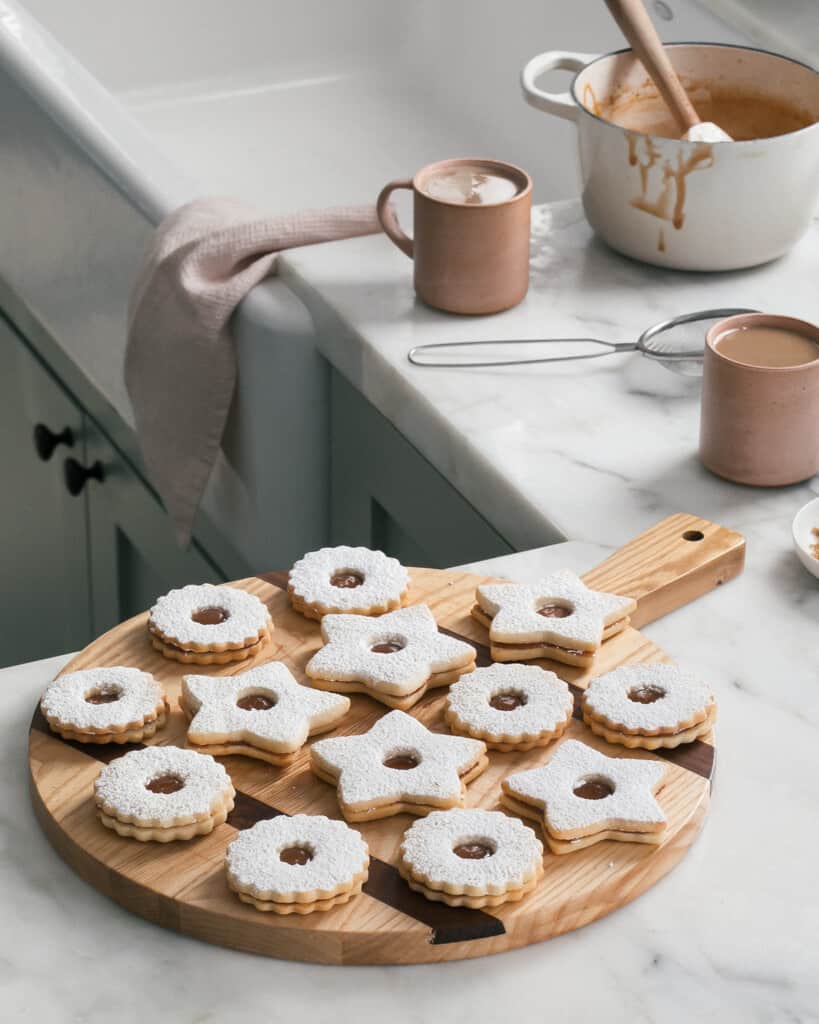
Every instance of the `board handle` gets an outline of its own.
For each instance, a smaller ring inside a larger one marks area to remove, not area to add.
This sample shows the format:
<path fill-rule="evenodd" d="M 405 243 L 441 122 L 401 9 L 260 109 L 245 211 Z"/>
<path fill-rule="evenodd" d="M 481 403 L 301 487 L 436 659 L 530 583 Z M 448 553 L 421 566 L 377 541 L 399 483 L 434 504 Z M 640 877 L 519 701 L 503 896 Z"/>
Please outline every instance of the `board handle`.
<path fill-rule="evenodd" d="M 631 615 L 631 625 L 639 629 L 739 575 L 743 569 L 745 558 L 745 539 L 741 534 L 709 521 L 689 514 L 679 513 L 668 517 L 635 538 L 582 577 L 589 587 L 632 597 L 638 602 L 637 611 Z"/>

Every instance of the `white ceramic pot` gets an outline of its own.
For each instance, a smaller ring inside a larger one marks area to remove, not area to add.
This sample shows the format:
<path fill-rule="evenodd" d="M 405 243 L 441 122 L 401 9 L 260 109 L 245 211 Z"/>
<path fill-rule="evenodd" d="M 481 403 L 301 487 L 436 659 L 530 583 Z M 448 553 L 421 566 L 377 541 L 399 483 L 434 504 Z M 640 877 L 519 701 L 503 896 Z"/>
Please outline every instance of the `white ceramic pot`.
<path fill-rule="evenodd" d="M 522 70 L 521 83 L 526 101 L 538 109 L 577 123 L 583 203 L 590 225 L 612 248 L 637 259 L 662 266 L 699 271 L 728 270 L 756 265 L 778 257 L 791 248 L 809 226 L 819 200 L 819 124 L 773 138 L 708 145 L 635 133 L 601 119 L 593 110 L 616 90 L 653 92 L 642 66 L 628 49 L 603 56 L 554 50 L 533 58 Z M 762 91 L 811 112 L 819 123 L 819 73 L 806 65 L 762 50 L 715 44 L 673 44 L 667 47 L 673 65 L 686 86 L 715 82 L 746 92 Z M 553 94 L 539 88 L 536 81 L 543 73 L 559 68 L 576 72 L 568 93 Z"/>

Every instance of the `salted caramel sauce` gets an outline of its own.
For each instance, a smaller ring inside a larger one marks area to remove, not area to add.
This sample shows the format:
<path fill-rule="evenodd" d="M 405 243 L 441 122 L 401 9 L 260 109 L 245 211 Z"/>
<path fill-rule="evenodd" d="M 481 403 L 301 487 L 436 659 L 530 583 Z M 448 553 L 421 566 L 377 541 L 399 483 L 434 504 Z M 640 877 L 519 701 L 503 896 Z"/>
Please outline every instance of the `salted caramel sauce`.
<path fill-rule="evenodd" d="M 643 686 L 635 686 L 629 690 L 627 696 L 630 701 L 643 704 L 650 704 L 665 697 L 666 691 L 660 687 L 652 685 L 645 685 Z"/>
<path fill-rule="evenodd" d="M 527 701 L 524 694 L 513 691 L 508 691 L 494 694 L 489 701 L 490 706 L 494 709 L 502 711 L 511 711 L 525 705 Z"/>
<path fill-rule="evenodd" d="M 487 842 L 477 841 L 471 841 L 459 844 L 453 848 L 453 853 L 457 856 L 463 859 L 482 859 L 491 856 L 495 853 L 494 847 Z"/>
<path fill-rule="evenodd" d="M 420 764 L 419 758 L 414 754 L 410 752 L 403 752 L 392 755 L 384 761 L 383 766 L 398 770 L 410 770 L 416 767 Z"/>
<path fill-rule="evenodd" d="M 332 586 L 342 589 L 353 589 L 361 586 L 364 582 L 364 576 L 356 571 L 348 570 L 342 570 L 331 575 L 330 582 Z"/>
<path fill-rule="evenodd" d="M 615 788 L 611 781 L 602 776 L 590 776 L 585 778 L 578 780 L 573 789 L 573 794 L 584 799 L 595 800 L 603 799 L 614 793 Z"/>
<path fill-rule="evenodd" d="M 242 697 L 236 702 L 236 706 L 243 710 L 268 710 L 274 707 L 276 703 L 275 699 L 271 696 L 265 694 L 258 693 L 254 694 L 248 694 Z"/>
<path fill-rule="evenodd" d="M 537 614 L 545 618 L 564 618 L 572 615 L 572 609 L 560 604 L 552 603 L 543 606 L 537 609 Z"/>
<path fill-rule="evenodd" d="M 370 648 L 371 652 L 382 654 L 389 654 L 396 653 L 403 649 L 404 645 L 402 642 L 395 640 L 390 640 L 377 643 Z"/>
<path fill-rule="evenodd" d="M 172 773 L 167 773 L 151 779 L 146 785 L 145 788 L 154 793 L 166 795 L 176 792 L 182 789 L 185 784 L 184 780 L 177 775 Z"/>
<path fill-rule="evenodd" d="M 122 692 L 119 687 L 103 685 L 89 692 L 84 698 L 85 702 L 94 705 L 102 705 L 112 703 L 117 701 L 122 697 Z"/>
<path fill-rule="evenodd" d="M 303 866 L 313 859 L 313 854 L 311 850 L 303 846 L 294 845 L 281 850 L 279 856 L 280 861 L 292 865 Z"/>
<path fill-rule="evenodd" d="M 719 353 L 736 362 L 751 366 L 769 368 L 779 368 L 802 365 L 819 359 L 819 345 L 808 337 L 790 329 L 763 325 L 749 326 L 729 330 L 717 337 L 714 346 Z"/>
<path fill-rule="evenodd" d="M 191 615 L 191 619 L 198 624 L 209 625 L 214 625 L 219 624 L 225 621 L 229 618 L 229 612 L 225 609 L 215 606 L 208 606 L 194 611 Z"/>

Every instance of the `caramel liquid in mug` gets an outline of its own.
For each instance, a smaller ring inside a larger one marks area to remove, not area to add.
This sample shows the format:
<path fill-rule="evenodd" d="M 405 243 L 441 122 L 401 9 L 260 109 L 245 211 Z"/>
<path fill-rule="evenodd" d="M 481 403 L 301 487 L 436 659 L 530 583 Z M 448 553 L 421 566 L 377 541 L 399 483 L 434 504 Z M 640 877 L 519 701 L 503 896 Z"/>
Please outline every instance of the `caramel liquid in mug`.
<path fill-rule="evenodd" d="M 689 96 L 702 121 L 712 122 L 720 126 L 736 141 L 775 137 L 807 127 L 817 119 L 796 104 L 777 97 L 752 94 L 734 89 L 719 89 L 706 86 L 687 85 Z M 642 88 L 635 91 L 617 93 L 592 107 L 592 112 L 606 120 L 629 130 L 655 136 L 678 139 L 682 133 L 665 105 L 656 92 Z M 584 105 L 590 105 L 584 96 Z"/>
<path fill-rule="evenodd" d="M 519 191 L 518 185 L 509 178 L 493 173 L 478 165 L 462 165 L 432 174 L 421 186 L 423 191 L 432 198 L 447 202 L 468 205 L 492 205 L 504 202 L 514 197 Z"/>
<path fill-rule="evenodd" d="M 819 359 L 819 344 L 804 335 L 785 328 L 764 326 L 746 326 L 727 331 L 716 339 L 714 346 L 719 353 L 737 362 L 752 366 L 771 368 L 778 368 L 802 365 Z"/>

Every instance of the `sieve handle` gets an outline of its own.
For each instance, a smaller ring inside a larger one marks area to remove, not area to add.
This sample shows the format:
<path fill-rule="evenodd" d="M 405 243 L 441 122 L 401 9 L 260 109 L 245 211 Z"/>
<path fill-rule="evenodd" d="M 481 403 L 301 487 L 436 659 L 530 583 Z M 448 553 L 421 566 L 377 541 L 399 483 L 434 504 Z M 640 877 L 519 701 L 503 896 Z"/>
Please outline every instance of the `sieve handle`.
<path fill-rule="evenodd" d="M 606 355 L 622 352 L 636 351 L 637 343 L 627 342 L 617 343 L 595 338 L 575 337 L 565 338 L 485 340 L 427 344 L 413 347 L 408 354 L 408 361 L 414 365 L 430 367 L 459 368 L 510 366 L 564 362 L 600 358 Z M 604 351 L 572 355 L 539 357 L 530 359 L 441 361 L 433 357 L 428 359 L 424 354 L 433 351 L 478 348 L 487 346 L 534 345 L 573 344 L 595 345 L 601 347 Z"/>

